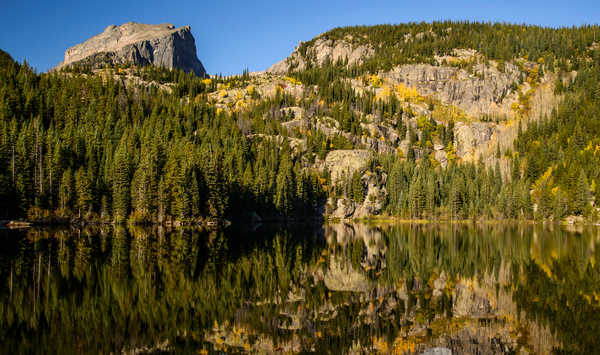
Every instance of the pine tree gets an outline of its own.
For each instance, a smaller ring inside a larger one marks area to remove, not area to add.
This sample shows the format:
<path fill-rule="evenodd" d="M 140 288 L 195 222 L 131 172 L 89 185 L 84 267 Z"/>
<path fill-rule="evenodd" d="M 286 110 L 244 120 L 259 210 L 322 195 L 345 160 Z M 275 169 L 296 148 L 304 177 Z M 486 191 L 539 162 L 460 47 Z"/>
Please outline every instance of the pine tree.
<path fill-rule="evenodd" d="M 127 218 L 129 212 L 130 202 L 130 156 L 128 152 L 126 136 L 124 136 L 115 153 L 113 176 L 112 178 L 113 210 L 115 221 L 122 221 Z"/>
<path fill-rule="evenodd" d="M 361 180 L 361 176 L 359 171 L 355 171 L 352 176 L 352 180 L 351 184 L 352 194 L 353 197 L 356 202 L 361 203 L 364 201 L 365 195 L 363 184 Z"/>
<path fill-rule="evenodd" d="M 276 180 L 276 190 L 274 203 L 276 208 L 284 215 L 288 215 L 291 211 L 292 205 L 292 188 L 293 184 L 292 173 L 289 160 L 285 156 L 280 165 Z"/>
<path fill-rule="evenodd" d="M 590 191 L 586 175 L 583 169 L 582 169 L 579 174 L 576 187 L 572 205 L 572 212 L 578 215 L 584 213 L 589 203 L 590 195 Z"/>
<path fill-rule="evenodd" d="M 91 210 L 91 204 L 93 200 L 92 189 L 91 182 L 87 171 L 80 167 L 75 174 L 75 185 L 77 196 L 77 200 L 78 216 L 82 218 L 82 211 L 84 216 Z"/>
<path fill-rule="evenodd" d="M 60 181 L 59 190 L 59 205 L 61 209 L 65 213 L 71 209 L 71 204 L 73 196 L 73 181 L 71 171 L 70 169 L 66 169 L 63 174 Z"/>
<path fill-rule="evenodd" d="M 228 204 L 228 197 L 222 171 L 222 158 L 220 154 L 217 154 L 210 158 L 205 174 L 205 179 L 208 191 L 208 207 L 210 215 L 215 218 L 222 218 L 225 214 Z"/>

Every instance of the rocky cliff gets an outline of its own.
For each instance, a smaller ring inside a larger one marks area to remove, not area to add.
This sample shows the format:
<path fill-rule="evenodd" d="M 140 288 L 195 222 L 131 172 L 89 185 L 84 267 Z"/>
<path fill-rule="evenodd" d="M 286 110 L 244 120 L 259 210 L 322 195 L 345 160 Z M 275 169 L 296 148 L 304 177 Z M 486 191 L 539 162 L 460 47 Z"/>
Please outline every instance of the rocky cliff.
<path fill-rule="evenodd" d="M 508 63 L 501 72 L 492 65 L 478 64 L 473 66 L 473 72 L 470 73 L 466 70 L 450 66 L 422 64 L 403 65 L 394 68 L 390 72 L 381 72 L 381 77 L 395 84 L 401 83 L 407 87 L 415 88 L 420 95 L 433 97 L 445 104 L 450 104 L 459 107 L 471 116 L 490 115 L 508 115 L 510 111 L 510 103 L 515 102 L 508 97 L 515 92 L 510 88 L 518 82 L 521 73 L 515 65 Z"/>
<path fill-rule="evenodd" d="M 343 40 L 334 41 L 330 39 L 319 37 L 314 43 L 305 49 L 301 41 L 292 54 L 286 58 L 268 68 L 266 72 L 282 74 L 286 73 L 290 70 L 302 70 L 306 69 L 308 65 L 307 61 L 309 60 L 318 66 L 322 66 L 328 61 L 334 63 L 338 61 L 347 61 L 349 65 L 362 63 L 366 59 L 374 54 L 373 48 L 367 45 L 356 45 L 351 42 L 352 38 L 346 38 Z"/>
<path fill-rule="evenodd" d="M 196 54 L 195 40 L 188 25 L 178 28 L 171 24 L 150 25 L 132 22 L 128 22 L 120 26 L 110 25 L 101 33 L 80 44 L 73 46 L 66 51 L 64 61 L 56 68 L 60 68 L 78 63 L 99 67 L 105 64 L 130 64 L 143 66 L 152 64 L 158 66 L 171 69 L 178 68 L 188 72 L 192 72 L 198 76 L 206 77 L 206 71 Z"/>

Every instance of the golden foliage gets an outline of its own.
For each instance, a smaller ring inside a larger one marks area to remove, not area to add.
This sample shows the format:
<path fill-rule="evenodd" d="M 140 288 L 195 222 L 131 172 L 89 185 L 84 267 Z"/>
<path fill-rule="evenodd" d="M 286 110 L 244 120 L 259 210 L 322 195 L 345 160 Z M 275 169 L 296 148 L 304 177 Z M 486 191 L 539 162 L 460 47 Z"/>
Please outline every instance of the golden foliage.
<path fill-rule="evenodd" d="M 397 155 L 400 158 L 404 158 L 404 154 L 403 150 L 399 147 L 396 149 Z"/>
<path fill-rule="evenodd" d="M 434 154 L 430 154 L 429 156 L 429 160 L 433 167 L 435 168 L 439 166 L 440 164 L 440 162 L 435 158 Z"/>
<path fill-rule="evenodd" d="M 282 79 L 285 81 L 293 85 L 302 85 L 302 82 L 295 78 L 287 76 L 286 76 Z"/>
<path fill-rule="evenodd" d="M 553 168 L 551 165 L 544 173 L 544 174 L 537 179 L 532 186 L 532 196 L 535 200 L 539 200 L 542 196 L 543 190 L 546 188 L 552 192 L 553 186 L 553 181 L 552 176 Z"/>
<path fill-rule="evenodd" d="M 451 163 L 454 163 L 456 160 L 456 150 L 453 144 L 454 143 L 449 142 L 445 150 L 446 150 L 446 157 L 448 161 L 449 165 Z"/>
<path fill-rule="evenodd" d="M 435 106 L 432 115 L 439 121 L 448 121 L 452 120 L 456 122 L 464 122 L 469 120 L 465 112 L 460 108 L 453 105 L 443 105 L 439 104 Z"/>
<path fill-rule="evenodd" d="M 403 84 L 404 83 L 399 83 L 394 86 L 395 91 L 399 99 L 402 100 L 409 101 L 418 99 L 420 97 L 415 87 L 408 87 Z"/>
<path fill-rule="evenodd" d="M 368 84 L 376 88 L 378 88 L 382 86 L 383 82 L 381 78 L 378 75 L 374 74 L 373 74 L 369 76 L 368 75 L 367 80 Z"/>
<path fill-rule="evenodd" d="M 242 99 L 242 100 L 237 101 L 234 106 L 234 112 L 239 112 L 243 110 L 243 109 L 247 107 L 247 103 Z"/>
<path fill-rule="evenodd" d="M 377 99 L 385 100 L 389 98 L 393 93 L 393 91 L 391 87 L 386 85 L 382 89 L 376 96 Z"/>

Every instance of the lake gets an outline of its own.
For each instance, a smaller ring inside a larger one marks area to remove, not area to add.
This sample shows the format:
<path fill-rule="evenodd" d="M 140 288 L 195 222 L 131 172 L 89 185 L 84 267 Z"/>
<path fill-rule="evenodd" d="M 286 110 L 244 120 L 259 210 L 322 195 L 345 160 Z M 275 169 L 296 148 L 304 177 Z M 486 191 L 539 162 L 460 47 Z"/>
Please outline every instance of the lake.
<path fill-rule="evenodd" d="M 116 226 L 83 229 L 51 228 L 0 231 L 0 340 L 0 353 L 191 353 L 306 353 L 331 354 L 392 353 L 396 354 L 597 353 L 600 349 L 600 235 L 598 227 L 572 228 L 524 224 L 422 224 L 376 225 L 340 224 L 288 227 L 266 225 L 247 230 L 233 228 L 217 231 Z"/>

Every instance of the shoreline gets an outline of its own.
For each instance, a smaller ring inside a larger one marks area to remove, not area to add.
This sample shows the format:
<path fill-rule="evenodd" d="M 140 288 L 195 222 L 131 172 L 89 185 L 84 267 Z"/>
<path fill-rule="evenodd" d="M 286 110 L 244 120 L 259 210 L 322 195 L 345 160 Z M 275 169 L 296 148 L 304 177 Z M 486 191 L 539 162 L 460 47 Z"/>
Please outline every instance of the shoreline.
<path fill-rule="evenodd" d="M 408 219 L 403 217 L 389 216 L 368 216 L 370 217 L 356 218 L 325 218 L 326 223 L 364 223 L 369 224 L 373 223 L 378 224 L 463 224 L 555 224 L 569 226 L 586 226 L 584 225 L 600 226 L 600 223 L 582 218 L 569 220 L 570 216 L 564 218 L 558 221 L 551 220 L 519 219 L 474 219 L 470 218 L 464 219 L 448 219 L 444 218 L 432 219 Z"/>
<path fill-rule="evenodd" d="M 266 218 L 252 221 L 244 220 L 230 220 L 226 219 L 191 221 L 181 221 L 149 222 L 143 223 L 125 220 L 121 222 L 77 219 L 78 220 L 65 220 L 39 221 L 22 219 L 6 220 L 0 220 L 0 229 L 25 229 L 35 227 L 70 226 L 84 227 L 89 226 L 110 225 L 161 226 L 173 228 L 188 227 L 202 227 L 210 229 L 226 228 L 230 226 L 236 226 L 249 223 L 253 225 L 268 224 L 280 224 L 317 223 L 325 225 L 343 223 L 380 224 L 411 224 L 415 225 L 438 224 L 454 224 L 458 225 L 479 224 L 491 225 L 496 224 L 550 224 L 568 226 L 600 226 L 599 222 L 587 220 L 580 216 L 569 216 L 559 221 L 547 220 L 521 219 L 447 219 L 443 218 L 437 219 L 410 219 L 394 216 L 372 216 L 360 218 L 330 218 L 326 216 L 320 217 L 310 217 L 302 219 L 292 218 Z"/>

